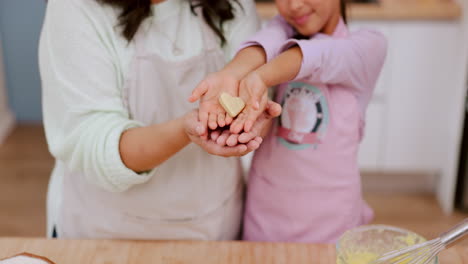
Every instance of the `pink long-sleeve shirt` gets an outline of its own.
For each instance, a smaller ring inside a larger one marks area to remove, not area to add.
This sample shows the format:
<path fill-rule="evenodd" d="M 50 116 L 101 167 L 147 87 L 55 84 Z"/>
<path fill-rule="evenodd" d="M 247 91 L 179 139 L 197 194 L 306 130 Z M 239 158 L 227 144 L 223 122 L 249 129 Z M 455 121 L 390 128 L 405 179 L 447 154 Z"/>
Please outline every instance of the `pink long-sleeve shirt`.
<path fill-rule="evenodd" d="M 361 30 L 350 34 L 344 22 L 340 21 L 332 36 L 319 33 L 307 39 L 300 40 L 292 39 L 295 30 L 281 17 L 277 16 L 262 30 L 242 45 L 241 49 L 249 46 L 256 45 L 263 47 L 269 61 L 285 50 L 296 45 L 300 47 L 303 55 L 300 71 L 293 81 L 280 85 L 276 89 L 275 100 L 283 105 L 283 112 L 254 157 L 249 177 L 248 191 L 244 224 L 244 238 L 248 240 L 266 241 L 317 242 L 327 243 L 335 242 L 343 232 L 353 227 L 367 223 L 372 219 L 373 212 L 362 199 L 360 176 L 357 162 L 358 148 L 363 135 L 365 113 L 386 56 L 387 45 L 384 37 L 380 33 L 369 30 Z"/>

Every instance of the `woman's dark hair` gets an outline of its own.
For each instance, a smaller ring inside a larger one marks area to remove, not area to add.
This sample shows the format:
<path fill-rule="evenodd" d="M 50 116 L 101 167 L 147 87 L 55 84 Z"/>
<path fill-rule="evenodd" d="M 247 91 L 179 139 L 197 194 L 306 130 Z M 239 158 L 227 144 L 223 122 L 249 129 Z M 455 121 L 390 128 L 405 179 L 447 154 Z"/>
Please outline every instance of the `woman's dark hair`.
<path fill-rule="evenodd" d="M 132 40 L 141 24 L 145 19 L 152 15 L 151 8 L 151 0 L 96 0 L 99 2 L 111 5 L 120 9 L 119 20 L 119 24 L 122 28 L 122 33 L 128 42 Z M 234 18 L 234 11 L 232 3 L 240 4 L 235 0 L 186 0 L 190 1 L 192 12 L 196 15 L 194 8 L 202 8 L 202 13 L 205 20 L 210 27 L 220 39 L 222 46 L 226 41 L 224 36 L 223 23 Z"/>

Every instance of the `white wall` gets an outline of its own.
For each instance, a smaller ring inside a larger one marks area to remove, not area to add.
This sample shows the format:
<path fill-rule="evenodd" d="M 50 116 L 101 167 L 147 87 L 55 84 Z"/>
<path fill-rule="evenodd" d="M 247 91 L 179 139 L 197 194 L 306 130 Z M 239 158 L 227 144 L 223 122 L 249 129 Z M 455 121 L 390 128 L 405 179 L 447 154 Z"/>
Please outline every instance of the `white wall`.
<path fill-rule="evenodd" d="M 4 73 L 7 81 L 7 85 L 8 99 L 10 108 L 18 122 L 41 123 L 42 119 L 41 92 L 41 84 L 38 63 L 38 44 L 46 6 L 46 0 L 0 0 L 0 31 L 3 41 L 3 55 L 5 69 Z"/>
<path fill-rule="evenodd" d="M 0 145 L 4 141 L 13 127 L 14 121 L 13 115 L 10 110 L 8 106 L 7 92 L 6 85 L 4 70 L 3 56 L 2 49 L 2 39 L 0 35 Z"/>

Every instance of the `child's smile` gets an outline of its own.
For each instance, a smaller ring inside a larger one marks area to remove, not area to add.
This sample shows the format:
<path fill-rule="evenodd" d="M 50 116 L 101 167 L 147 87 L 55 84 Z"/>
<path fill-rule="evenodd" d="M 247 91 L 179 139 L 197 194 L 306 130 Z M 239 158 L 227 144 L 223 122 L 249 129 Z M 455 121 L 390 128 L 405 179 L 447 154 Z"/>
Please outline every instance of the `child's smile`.
<path fill-rule="evenodd" d="M 296 17 L 293 18 L 293 19 L 295 23 L 296 24 L 300 26 L 305 25 L 307 22 L 310 16 L 310 14 L 305 14 L 307 15 L 303 15 Z"/>
<path fill-rule="evenodd" d="M 276 0 L 276 4 L 279 12 L 287 22 L 293 26 L 302 36 L 310 36 L 320 32 L 327 34 L 332 34 L 337 23 L 338 23 L 340 16 L 339 0 Z"/>

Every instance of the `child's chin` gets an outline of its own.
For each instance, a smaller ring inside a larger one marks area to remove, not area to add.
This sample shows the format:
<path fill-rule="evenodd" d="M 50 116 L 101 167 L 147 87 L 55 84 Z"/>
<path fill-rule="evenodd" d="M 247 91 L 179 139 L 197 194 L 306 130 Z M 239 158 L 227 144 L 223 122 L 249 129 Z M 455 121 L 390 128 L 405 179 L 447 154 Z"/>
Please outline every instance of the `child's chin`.
<path fill-rule="evenodd" d="M 299 32 L 300 35 L 307 37 L 309 37 L 319 32 L 319 29 L 314 26 L 310 25 L 304 25 L 306 26 L 298 27 L 297 26 L 296 31 Z"/>

